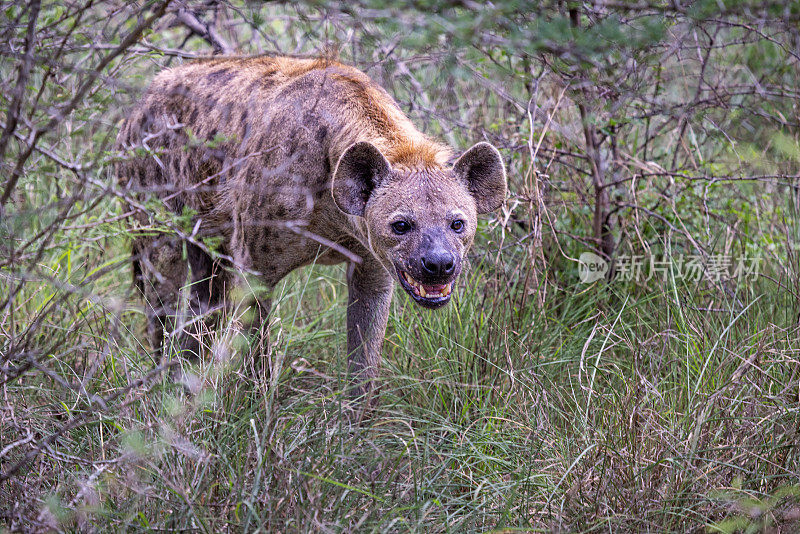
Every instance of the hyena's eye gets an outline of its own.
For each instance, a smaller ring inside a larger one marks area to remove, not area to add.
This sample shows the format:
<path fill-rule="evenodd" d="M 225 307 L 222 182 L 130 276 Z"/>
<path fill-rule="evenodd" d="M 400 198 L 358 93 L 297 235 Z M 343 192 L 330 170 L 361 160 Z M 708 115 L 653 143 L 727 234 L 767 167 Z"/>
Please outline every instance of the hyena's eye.
<path fill-rule="evenodd" d="M 411 224 L 406 221 L 401 220 L 395 222 L 391 225 L 393 230 L 395 234 L 399 235 L 403 235 L 411 229 Z"/>
<path fill-rule="evenodd" d="M 455 232 L 459 233 L 463 232 L 465 225 L 464 221 L 459 219 L 456 220 L 455 220 L 451 223 L 451 227 Z"/>

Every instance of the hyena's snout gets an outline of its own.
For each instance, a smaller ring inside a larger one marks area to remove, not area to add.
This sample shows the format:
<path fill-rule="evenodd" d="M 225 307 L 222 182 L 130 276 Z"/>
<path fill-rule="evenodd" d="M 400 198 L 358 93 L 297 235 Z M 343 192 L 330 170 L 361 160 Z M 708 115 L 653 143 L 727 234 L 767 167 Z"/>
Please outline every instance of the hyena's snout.
<path fill-rule="evenodd" d="M 441 280 L 452 276 L 455 272 L 456 259 L 453 253 L 442 247 L 423 252 L 419 260 L 422 272 L 429 281 Z"/>
<path fill-rule="evenodd" d="M 453 286 L 460 271 L 461 265 L 461 255 L 445 240 L 433 235 L 426 235 L 407 260 L 402 268 L 398 266 L 398 276 L 402 286 L 418 304 L 428 308 L 438 308 L 448 303 L 452 295 Z"/>

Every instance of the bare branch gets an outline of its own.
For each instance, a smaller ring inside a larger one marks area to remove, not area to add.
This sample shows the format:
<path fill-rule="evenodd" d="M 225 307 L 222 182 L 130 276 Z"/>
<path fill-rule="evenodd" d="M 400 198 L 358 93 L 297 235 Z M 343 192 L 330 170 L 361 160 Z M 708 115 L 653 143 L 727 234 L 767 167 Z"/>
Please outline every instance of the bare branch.
<path fill-rule="evenodd" d="M 29 6 L 30 11 L 28 15 L 29 18 L 25 46 L 25 54 L 19 66 L 19 73 L 17 81 L 13 94 L 13 100 L 7 112 L 5 128 L 0 139 L 0 162 L 4 162 L 7 146 L 13 132 L 15 131 L 21 110 L 21 106 L 25 93 L 25 89 L 30 73 L 34 55 L 33 56 L 34 35 L 40 7 L 40 0 L 34 0 Z"/>
<path fill-rule="evenodd" d="M 182 24 L 213 46 L 215 52 L 226 55 L 230 55 L 236 52 L 235 48 L 227 42 L 227 41 L 216 29 L 213 25 L 204 23 L 200 21 L 197 15 L 185 8 L 180 8 L 177 12 L 176 19 Z"/>
<path fill-rule="evenodd" d="M 127 35 L 117 48 L 104 57 L 95 67 L 66 106 L 59 110 L 59 113 L 53 115 L 48 123 L 40 129 L 34 129 L 28 137 L 27 145 L 19 157 L 0 200 L 0 210 L 9 199 L 21 174 L 25 163 L 33 152 L 36 145 L 41 136 L 50 131 L 62 118 L 70 113 L 82 102 L 83 98 L 104 69 L 118 56 L 138 41 L 144 31 L 163 15 L 172 0 L 164 0 L 154 11 L 152 15 L 143 21 Z"/>

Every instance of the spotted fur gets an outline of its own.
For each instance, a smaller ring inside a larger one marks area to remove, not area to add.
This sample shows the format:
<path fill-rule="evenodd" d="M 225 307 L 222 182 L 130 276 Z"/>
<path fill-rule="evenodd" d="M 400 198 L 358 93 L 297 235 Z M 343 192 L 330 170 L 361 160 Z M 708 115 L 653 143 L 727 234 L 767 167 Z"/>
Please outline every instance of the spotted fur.
<path fill-rule="evenodd" d="M 206 313 L 227 303 L 230 289 L 238 283 L 237 268 L 257 272 L 268 289 L 294 269 L 313 262 L 329 264 L 360 258 L 348 272 L 348 351 L 357 391 L 366 392 L 376 375 L 394 282 L 399 277 L 402 286 L 423 306 L 436 307 L 450 299 L 420 297 L 420 290 L 436 296 L 450 289 L 474 236 L 477 213 L 497 209 L 505 194 L 505 171 L 498 151 L 481 142 L 453 163 L 453 151 L 418 131 L 387 92 L 357 69 L 326 59 L 297 59 L 280 57 L 222 58 L 189 63 L 158 74 L 139 105 L 130 114 L 118 134 L 117 147 L 129 156 L 117 168 L 119 181 L 143 202 L 154 197 L 177 215 L 190 208 L 195 236 L 221 239 L 221 253 L 233 258 L 234 268 L 212 259 L 198 247 L 168 233 L 136 237 L 133 247 L 135 272 L 148 303 L 153 344 L 161 345 L 165 325 L 172 331 L 185 294 L 190 316 Z M 400 236 L 393 225 L 399 217 L 409 220 L 411 230 Z M 184 348 L 195 353 L 201 352 L 193 336 L 184 336 Z M 260 319 L 268 312 L 268 302 L 259 303 Z M 455 218 L 465 223 L 463 231 L 455 231 Z M 138 213 L 139 222 L 147 221 L 147 214 Z"/>

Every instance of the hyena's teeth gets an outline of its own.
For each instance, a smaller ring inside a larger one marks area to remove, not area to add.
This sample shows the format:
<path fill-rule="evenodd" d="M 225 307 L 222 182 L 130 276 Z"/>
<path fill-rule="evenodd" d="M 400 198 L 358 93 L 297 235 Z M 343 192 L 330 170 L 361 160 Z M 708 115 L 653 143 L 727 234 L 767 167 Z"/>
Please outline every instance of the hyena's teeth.
<path fill-rule="evenodd" d="M 412 278 L 411 275 L 406 272 L 403 272 L 403 275 L 406 281 L 412 288 L 415 294 L 420 295 L 423 290 L 421 285 Z"/>
<path fill-rule="evenodd" d="M 451 293 L 452 282 L 447 284 L 441 285 L 422 286 L 428 298 L 440 298 L 445 297 Z"/>
<path fill-rule="evenodd" d="M 417 289 L 418 285 L 414 279 L 406 272 L 403 272 L 404 277 L 406 281 L 411 287 Z"/>
<path fill-rule="evenodd" d="M 426 286 L 414 280 L 408 272 L 402 271 L 402 276 L 412 289 L 415 295 L 425 298 L 442 298 L 448 296 L 452 290 L 452 282 L 444 285 L 436 285 Z"/>

